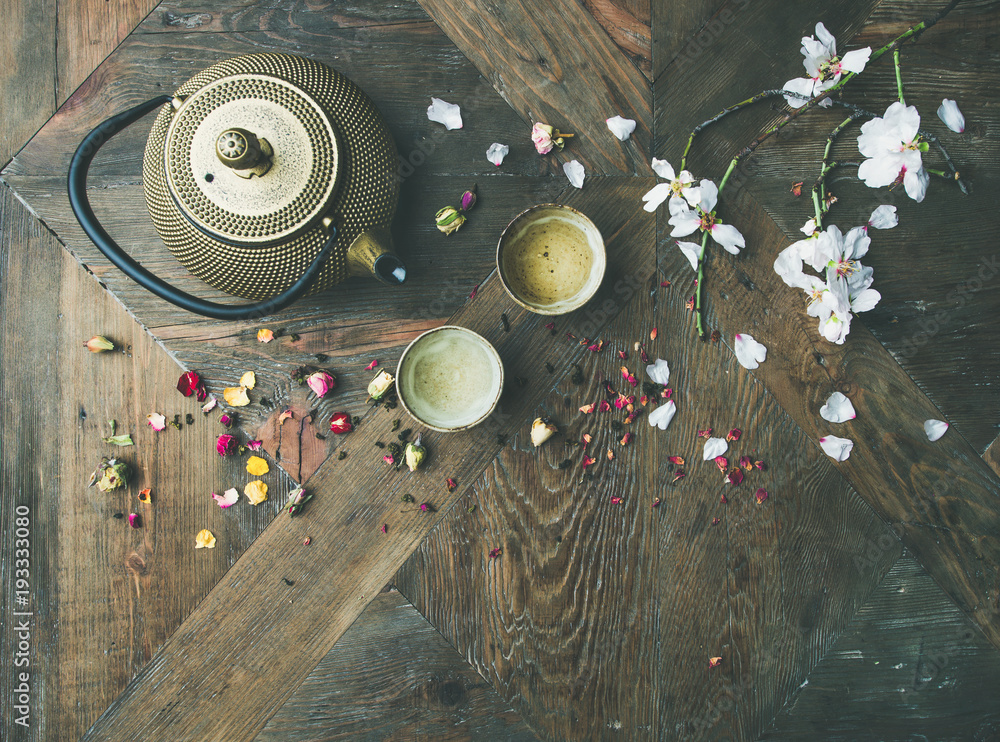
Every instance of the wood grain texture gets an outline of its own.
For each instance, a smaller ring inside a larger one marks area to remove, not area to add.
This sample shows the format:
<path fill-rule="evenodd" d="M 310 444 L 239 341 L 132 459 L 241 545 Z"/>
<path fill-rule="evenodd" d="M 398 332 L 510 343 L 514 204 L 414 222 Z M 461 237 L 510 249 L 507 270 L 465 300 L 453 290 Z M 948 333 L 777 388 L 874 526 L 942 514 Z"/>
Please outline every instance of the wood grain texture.
<path fill-rule="evenodd" d="M 900 559 L 844 632 L 761 739 L 768 740 L 819 738 L 826 740 L 875 740 L 898 741 L 922 738 L 946 741 L 996 739 L 1000 731 L 1000 716 L 994 699 L 982 691 L 1000 686 L 1000 657 L 912 557 L 908 554 Z"/>
<path fill-rule="evenodd" d="M 45 122 L 53 112 L 56 104 L 55 85 L 55 48 L 56 0 L 32 0 L 5 5 L 5 24 L 19 32 L 5 33 L 0 46 L 0 97 L 4 104 L 4 122 L 0 129 L 0 163 L 5 165 L 20 148 Z"/>
<path fill-rule="evenodd" d="M 544 18 L 539 16 L 534 6 L 522 0 L 503 4 L 456 2 L 452 0 L 426 0 L 420 4 L 449 37 L 497 89 L 528 126 L 539 120 L 576 136 L 565 151 L 549 159 L 564 162 L 578 158 L 590 172 L 601 174 L 648 173 L 647 158 L 651 142 L 652 105 L 649 81 L 615 46 L 598 22 L 574 0 L 558 0 L 546 6 Z M 607 129 L 603 122 L 616 114 L 636 120 L 638 126 L 630 139 L 620 143 Z"/>
<path fill-rule="evenodd" d="M 462 436 L 428 435 L 424 438 L 433 453 L 426 468 L 412 476 L 385 466 L 374 443 L 396 437 L 390 431 L 390 414 L 380 409 L 371 410 L 345 441 L 354 449 L 345 460 L 327 461 L 309 483 L 316 496 L 305 517 L 277 519 L 254 543 L 123 694 L 87 733 L 85 739 L 175 738 L 181 732 L 203 739 L 251 739 L 362 611 L 451 505 L 460 498 L 499 449 L 496 433 L 511 435 L 547 391 L 545 386 L 508 389 L 491 421 Z M 596 179 L 587 190 L 571 193 L 566 202 L 590 214 L 606 238 L 611 276 L 636 260 L 653 238 L 653 218 L 628 219 L 619 204 L 635 201 L 652 182 L 639 179 Z M 517 309 L 494 276 L 484 283 L 476 298 L 449 320 L 479 332 L 494 344 L 509 370 L 528 366 L 535 357 L 540 318 Z M 422 513 L 413 505 L 400 504 L 403 493 L 430 504 L 437 512 Z M 565 374 L 573 355 L 553 361 L 556 374 Z M 511 330 L 507 332 L 496 322 L 501 312 L 508 313 Z M 444 484 L 452 476 L 460 486 L 450 493 Z M 294 653 L 285 652 L 288 641 L 302 649 Z M 217 714 L 218 708 L 233 708 L 233 714 Z M 301 543 L 307 534 L 313 538 L 310 546 Z M 351 579 L 330 579 L 330 575 L 348 575 Z"/>
<path fill-rule="evenodd" d="M 208 495 L 249 481 L 240 456 L 223 462 L 214 451 L 215 438 L 222 430 L 214 416 L 204 417 L 194 399 L 185 399 L 174 389 L 180 369 L 27 211 L 5 187 L 2 191 L 3 321 L 3 459 L 4 527 L 17 503 L 32 509 L 31 596 L 33 610 L 31 735 L 19 736 L 21 728 L 6 727 L 4 739 L 76 738 L 90 726 L 270 520 L 283 501 L 289 485 L 277 470 L 262 478 L 271 486 L 271 501 L 254 509 L 245 501 L 223 512 Z M 104 455 L 121 457 L 133 470 L 128 489 L 107 494 L 86 486 L 92 471 Z M 128 350 L 93 355 L 82 344 L 99 332 Z M 180 416 L 182 428 L 154 432 L 145 419 L 153 411 Z M 136 445 L 119 449 L 104 443 L 110 418 L 117 421 L 118 433 L 129 433 Z M 209 528 L 219 538 L 215 550 L 194 551 L 194 536 L 202 528 Z M 152 505 L 136 500 L 138 490 L 152 488 Z M 140 516 L 140 528 L 132 530 L 124 517 L 133 512 Z M 3 571 L 15 567 L 5 553 Z M 184 421 L 188 412 L 196 416 L 191 426 Z M 5 664 L 4 680 L 15 677 Z"/>
<path fill-rule="evenodd" d="M 452 742 L 464 740 L 509 740 L 513 742 L 531 742 L 537 738 L 518 715 L 396 590 L 388 587 L 377 596 L 260 733 L 254 742 L 323 742 L 337 740 L 431 739 Z"/>
<path fill-rule="evenodd" d="M 607 349 L 583 363 L 584 386 L 565 378 L 535 413 L 556 420 L 563 434 L 536 451 L 530 444 L 526 424 L 473 488 L 466 507 L 455 506 L 395 577 L 399 588 L 546 739 L 598 739 L 617 729 L 633 738 L 752 739 L 765 727 L 900 554 L 900 544 L 752 377 L 737 366 L 725 347 L 700 343 L 685 332 L 684 300 L 692 286 L 687 263 L 667 252 L 656 273 L 674 280 L 670 289 L 656 288 L 656 305 L 648 294 L 651 254 L 634 270 L 640 289 L 603 335 Z M 666 433 L 650 428 L 641 417 L 629 428 L 636 438 L 624 448 L 609 424 L 623 413 L 580 413 L 577 407 L 604 397 L 603 379 L 621 389 L 621 364 L 641 374 L 643 367 L 632 345 L 642 339 L 652 356 L 669 359 L 679 414 Z M 715 463 L 701 461 L 697 430 L 711 426 L 723 436 L 731 427 L 743 428 L 744 436 L 731 447 L 730 462 L 745 454 L 768 461 L 767 472 L 753 471 L 739 488 L 724 484 Z M 596 458 L 593 481 L 580 481 L 582 451 L 565 444 L 579 442 L 584 431 L 595 436 L 586 453 Z M 591 334 L 573 322 L 557 322 L 558 335 L 536 365 L 565 350 L 564 332 Z M 684 455 L 689 476 L 673 486 L 669 455 Z M 772 496 L 758 506 L 753 492 L 762 485 Z M 708 673 L 708 657 L 722 655 L 724 664 Z M 498 546 L 504 551 L 494 562 L 487 554 Z M 646 339 L 654 325 L 660 330 L 656 342 Z M 568 471 L 557 468 L 565 457 L 572 462 Z M 623 362 L 616 353 L 624 348 L 631 356 Z"/>
<path fill-rule="evenodd" d="M 650 19 L 651 12 L 649 0 L 640 0 L 633 2 L 625 2 L 621 0 L 583 0 L 584 5 L 620 49 L 643 73 L 647 78 L 652 79 L 652 59 Z"/>
<path fill-rule="evenodd" d="M 747 0 L 697 0 L 693 2 L 656 3 L 652 15 L 653 78 L 658 78 L 669 65 L 682 57 L 685 65 L 700 56 L 711 40 L 727 26 L 739 22 L 739 15 L 747 8 Z M 675 64 L 675 74 L 679 74 L 683 66 Z"/>

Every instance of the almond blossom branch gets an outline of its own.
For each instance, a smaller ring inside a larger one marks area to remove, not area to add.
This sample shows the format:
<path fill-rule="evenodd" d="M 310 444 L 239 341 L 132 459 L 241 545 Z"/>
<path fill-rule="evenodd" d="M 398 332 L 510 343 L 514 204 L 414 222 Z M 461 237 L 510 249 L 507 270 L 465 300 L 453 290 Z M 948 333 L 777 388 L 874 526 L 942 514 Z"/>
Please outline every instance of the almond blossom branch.
<path fill-rule="evenodd" d="M 899 102 L 905 105 L 905 101 L 903 93 L 903 88 L 901 75 L 900 58 L 900 51 L 897 45 L 893 52 L 895 73 L 896 77 L 898 96 Z"/>
<path fill-rule="evenodd" d="M 704 262 L 708 238 L 708 234 L 706 231 L 702 236 L 701 248 L 698 259 L 698 266 L 695 299 L 696 328 L 700 338 L 704 339 L 705 333 L 703 324 L 702 301 L 702 289 L 704 273 Z M 738 164 L 740 157 L 736 156 L 731 161 L 728 168 L 718 186 L 718 193 L 720 196 L 727 183 L 730 176 Z"/>
<path fill-rule="evenodd" d="M 837 166 L 836 162 L 830 164 L 829 159 L 833 143 L 844 129 L 854 121 L 863 115 L 859 113 L 853 111 L 850 116 L 835 127 L 827 137 L 820 169 L 820 174 L 812 189 L 812 198 L 816 217 L 816 229 L 822 229 L 822 216 L 828 211 L 829 207 L 826 203 L 826 193 L 825 180 L 828 173 Z"/>

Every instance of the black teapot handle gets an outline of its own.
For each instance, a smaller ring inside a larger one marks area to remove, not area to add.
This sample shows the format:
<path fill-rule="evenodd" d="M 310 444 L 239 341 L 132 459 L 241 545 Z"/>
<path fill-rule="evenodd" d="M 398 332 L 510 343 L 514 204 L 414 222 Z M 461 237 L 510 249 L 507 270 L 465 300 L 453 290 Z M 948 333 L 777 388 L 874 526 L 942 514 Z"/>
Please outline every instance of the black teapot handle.
<path fill-rule="evenodd" d="M 122 250 L 99 223 L 91 207 L 86 191 L 86 181 L 90 164 L 100 148 L 115 134 L 157 108 L 172 101 L 172 96 L 160 96 L 115 116 L 95 128 L 81 143 L 74 154 L 70 164 L 68 176 L 68 192 L 72 210 L 89 238 L 114 265 L 139 284 L 164 300 L 193 313 L 221 320 L 242 320 L 259 319 L 279 311 L 298 299 L 309 287 L 319 272 L 336 239 L 336 231 L 332 229 L 330 237 L 303 275 L 290 287 L 276 296 L 254 304 L 230 305 L 206 301 L 178 289 L 149 272 Z"/>

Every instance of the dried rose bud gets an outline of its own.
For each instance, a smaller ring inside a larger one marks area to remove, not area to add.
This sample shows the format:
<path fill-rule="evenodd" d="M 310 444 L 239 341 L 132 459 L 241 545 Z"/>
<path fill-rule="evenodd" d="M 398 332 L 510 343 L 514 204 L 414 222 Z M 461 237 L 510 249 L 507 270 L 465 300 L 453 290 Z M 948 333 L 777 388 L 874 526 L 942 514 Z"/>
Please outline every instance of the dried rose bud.
<path fill-rule="evenodd" d="M 235 453 L 239 447 L 236 439 L 233 435 L 227 434 L 222 434 L 217 438 L 216 449 L 218 454 L 222 457 Z"/>
<path fill-rule="evenodd" d="M 620 445 L 623 446 L 629 444 L 633 437 L 633 434 L 629 432 L 626 432 L 620 441 Z"/>
<path fill-rule="evenodd" d="M 547 154 L 554 149 L 562 150 L 565 145 L 564 138 L 572 137 L 574 134 L 565 134 L 551 126 L 537 121 L 533 126 L 531 133 L 531 138 L 538 154 Z"/>
<path fill-rule="evenodd" d="M 728 501 L 724 493 L 721 496 L 720 501 L 723 505 L 728 503 Z"/>
<path fill-rule="evenodd" d="M 312 538 L 307 536 L 303 541 L 303 545 L 306 546 L 310 545 L 312 541 L 311 539 Z"/>
<path fill-rule="evenodd" d="M 330 431 L 336 434 L 343 434 L 351 432 L 353 428 L 351 417 L 348 412 L 335 412 L 330 419 Z"/>
<path fill-rule="evenodd" d="M 593 437 L 590 433 L 585 433 L 582 437 L 582 441 L 584 448 L 592 441 Z"/>
<path fill-rule="evenodd" d="M 477 199 L 476 187 L 474 184 L 471 189 L 466 191 L 461 197 L 460 208 L 462 212 L 467 212 L 475 206 Z"/>
<path fill-rule="evenodd" d="M 304 507 L 307 502 L 312 499 L 312 494 L 308 493 L 300 486 L 290 492 L 288 502 L 286 507 L 288 512 L 291 517 L 298 515 Z"/>
<path fill-rule="evenodd" d="M 467 218 L 452 206 L 446 206 L 438 211 L 435 215 L 435 222 L 438 230 L 447 235 L 457 231 L 464 223 Z"/>
<path fill-rule="evenodd" d="M 754 461 L 754 467 L 757 469 L 762 471 L 767 470 L 767 464 L 763 461 Z"/>
<path fill-rule="evenodd" d="M 336 387 L 336 381 L 335 377 L 326 371 L 320 370 L 309 375 L 306 379 L 306 383 L 318 398 L 322 398 L 332 389 Z"/>
<path fill-rule="evenodd" d="M 421 445 L 421 436 L 418 436 L 415 442 L 407 442 L 404 451 L 404 457 L 406 465 L 410 472 L 415 472 L 422 464 L 426 458 L 427 454 L 426 448 Z"/>
<path fill-rule="evenodd" d="M 496 547 L 490 551 L 488 555 L 490 559 L 495 559 L 502 555 L 502 547 Z"/>
<path fill-rule="evenodd" d="M 711 524 L 713 526 L 718 525 L 721 521 L 722 520 L 718 517 L 713 517 Z"/>
<path fill-rule="evenodd" d="M 235 413 L 233 414 L 223 413 L 220 417 L 219 421 L 227 430 L 234 424 L 235 420 Z"/>
<path fill-rule="evenodd" d="M 385 370 L 381 370 L 368 385 L 367 390 L 370 398 L 377 401 L 382 399 L 389 391 L 392 387 L 394 383 L 394 377 Z"/>
<path fill-rule="evenodd" d="M 94 353 L 99 353 L 115 349 L 114 343 L 105 337 L 99 335 L 95 335 L 83 345 L 91 352 Z"/>
<path fill-rule="evenodd" d="M 120 462 L 113 458 L 111 459 L 103 459 L 96 472 L 92 482 L 95 480 L 98 487 L 102 492 L 108 492 L 117 489 L 126 485 L 129 472 L 128 465 L 124 462 Z"/>
<path fill-rule="evenodd" d="M 610 461 L 614 459 L 614 454 L 612 450 L 608 448 L 606 455 L 608 460 Z"/>
<path fill-rule="evenodd" d="M 620 496 L 612 496 L 610 502 L 611 500 L 611 504 L 614 504 L 619 505 L 623 503 L 623 498 Z"/>
<path fill-rule="evenodd" d="M 533 421 L 530 432 L 530 437 L 534 447 L 538 447 L 558 432 L 557 426 L 548 419 L 539 417 Z"/>
<path fill-rule="evenodd" d="M 582 466 L 584 470 L 588 467 L 596 463 L 596 459 L 585 455 L 582 462 Z"/>

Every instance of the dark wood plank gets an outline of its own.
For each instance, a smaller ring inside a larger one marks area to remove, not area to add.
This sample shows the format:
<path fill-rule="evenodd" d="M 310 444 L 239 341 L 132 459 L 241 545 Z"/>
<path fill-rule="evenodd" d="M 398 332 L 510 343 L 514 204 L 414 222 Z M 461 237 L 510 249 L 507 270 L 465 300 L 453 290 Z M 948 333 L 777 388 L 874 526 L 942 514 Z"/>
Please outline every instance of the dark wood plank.
<path fill-rule="evenodd" d="M 56 0 L 31 0 L 27 2 L 13 3 L 5 9 L 5 21 L 10 29 L 17 29 L 18 33 L 8 32 L 0 43 L 0 58 L 3 62 L 0 72 L 0 99 L 4 104 L 4 120 L 0 130 L 0 164 L 5 164 L 42 125 L 52 113 L 56 105 L 55 80 L 56 67 L 55 50 Z"/>
<path fill-rule="evenodd" d="M 621 51 L 639 68 L 648 79 L 652 80 L 652 50 L 650 21 L 651 11 L 649 0 L 582 0 L 583 4 L 608 34 Z"/>
<path fill-rule="evenodd" d="M 616 728 L 639 738 L 754 738 L 769 722 L 901 553 L 900 544 L 752 377 L 737 366 L 725 348 L 696 342 L 687 332 L 683 300 L 693 287 L 687 262 L 668 251 L 660 262 L 661 274 L 675 281 L 669 289 L 656 288 L 656 307 L 648 294 L 651 255 L 632 269 L 633 282 L 643 287 L 603 335 L 609 347 L 583 364 L 585 387 L 565 378 L 535 413 L 557 419 L 563 434 L 536 451 L 530 444 L 526 424 L 472 489 L 468 501 L 459 503 L 406 563 L 395 579 L 400 589 L 535 727 L 551 739 L 595 739 Z M 638 339 L 671 362 L 678 416 L 666 433 L 650 428 L 641 417 L 631 428 L 636 439 L 626 448 L 609 428 L 612 413 L 581 415 L 578 406 L 603 396 L 602 379 L 620 379 L 618 349 L 629 349 L 628 368 L 642 369 L 632 345 Z M 714 462 L 701 462 L 697 430 L 711 426 L 723 434 L 734 426 L 745 432 L 730 458 L 751 453 L 769 463 L 767 472 L 754 471 L 738 489 L 724 484 Z M 577 324 L 559 321 L 549 349 L 524 372 L 529 385 L 541 371 L 537 367 L 566 350 L 563 332 L 590 333 Z M 594 481 L 579 484 L 581 451 L 564 443 L 579 441 L 583 431 L 595 435 L 587 453 L 597 458 Z M 690 475 L 674 487 L 668 455 L 684 455 Z M 771 498 L 759 506 L 753 495 L 759 485 L 769 489 Z M 724 665 L 708 674 L 708 657 L 722 655 Z M 491 563 L 487 553 L 500 546 L 503 556 Z M 889 540 L 874 553 L 868 545 L 885 537 Z M 646 340 L 653 325 L 660 329 L 656 342 Z M 557 466 L 567 456 L 573 463 L 567 472 Z"/>
<path fill-rule="evenodd" d="M 501 5 L 484 2 L 469 3 L 450 0 L 424 0 L 421 5 L 459 48 L 490 81 L 528 126 L 539 120 L 576 135 L 566 151 L 547 159 L 562 162 L 577 158 L 594 174 L 648 173 L 647 154 L 650 150 L 652 108 L 649 81 L 619 50 L 590 13 L 584 11 L 575 0 L 559 0 L 547 6 L 544 20 L 538 18 L 537 8 L 522 0 Z M 607 129 L 603 121 L 617 114 L 637 121 L 637 129 L 627 142 L 619 142 Z"/>
<path fill-rule="evenodd" d="M 697 0 L 692 2 L 657 3 L 653 13 L 652 34 L 654 62 L 653 73 L 654 79 L 658 78 L 671 63 L 675 63 L 674 74 L 682 75 L 686 65 L 700 56 L 713 38 L 727 26 L 741 22 L 739 17 L 749 9 L 746 0 Z"/>
<path fill-rule="evenodd" d="M 537 739 L 518 714 L 489 685 L 396 590 L 387 587 L 373 600 L 357 620 L 256 737 L 255 742 L 279 742 L 343 740 L 426 739 L 456 742 L 463 740 L 510 740 L 514 742 L 530 742 Z"/>
<path fill-rule="evenodd" d="M 391 438 L 389 413 L 373 409 L 347 440 L 353 451 L 344 461 L 327 461 L 309 484 L 317 494 L 305 518 L 279 518 L 261 535 L 126 690 L 89 731 L 86 739 L 175 738 L 179 731 L 204 739 L 249 739 L 256 734 L 330 648 L 454 502 L 462 496 L 499 449 L 495 433 L 511 434 L 547 391 L 543 386 L 507 392 L 492 423 L 461 435 L 428 435 L 433 454 L 426 469 L 413 476 L 384 467 L 374 441 Z M 634 202 L 652 182 L 641 179 L 596 179 L 586 189 L 570 194 L 566 201 L 591 215 L 605 236 L 611 266 L 629 266 L 653 237 L 653 218 L 629 219 L 619 205 Z M 478 331 L 493 342 L 509 369 L 528 364 L 538 353 L 535 339 L 542 319 L 517 310 L 493 275 L 452 321 Z M 432 504 L 437 513 L 399 512 L 403 493 Z M 501 311 L 509 313 L 511 330 L 507 333 L 496 323 Z M 554 364 L 558 374 L 566 373 L 572 354 Z M 448 493 L 443 480 L 454 476 L 460 487 Z M 284 651 L 289 640 L 302 650 L 294 653 Z M 303 546 L 304 536 L 312 535 L 312 545 Z M 351 579 L 330 579 L 331 575 L 349 575 Z M 379 532 L 385 522 L 389 534 Z"/>
<path fill-rule="evenodd" d="M 781 713 L 761 740 L 820 738 L 827 740 L 898 740 L 929 739 L 945 741 L 996 739 L 1000 731 L 1000 712 L 991 691 L 1000 685 L 1000 656 L 909 554 L 899 561 L 803 685 L 793 701 Z"/>
<path fill-rule="evenodd" d="M 92 724 L 283 505 L 288 481 L 276 470 L 263 478 L 271 486 L 271 501 L 254 509 L 245 502 L 223 512 L 208 495 L 249 480 L 240 459 L 222 461 L 214 451 L 215 438 L 222 430 L 214 416 L 204 417 L 194 399 L 183 399 L 174 388 L 180 369 L 4 187 L 0 189 L 2 223 L 3 368 L 0 377 L 8 410 L 3 417 L 3 514 L 5 530 L 16 503 L 31 508 L 32 692 L 31 739 L 77 738 Z M 106 494 L 86 485 L 101 456 L 117 453 L 133 470 L 129 489 Z M 181 416 L 183 428 L 154 433 L 145 420 L 152 411 Z M 89 353 L 82 344 L 95 333 L 105 334 L 129 352 Z M 104 443 L 109 419 L 116 419 L 119 433 L 130 433 L 136 446 L 117 449 Z M 210 528 L 219 539 L 215 550 L 194 551 L 194 537 L 200 528 Z M 144 486 L 152 489 L 152 505 L 139 504 L 135 495 Z M 133 511 L 141 516 L 141 529 L 132 530 L 124 517 Z M 4 739 L 22 739 L 11 725 L 4 730 Z M 187 412 L 195 416 L 192 426 L 183 422 Z M 12 569 L 15 563 L 5 557 L 2 569 Z M 4 683 L 15 675 L 5 671 Z"/>

